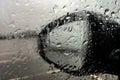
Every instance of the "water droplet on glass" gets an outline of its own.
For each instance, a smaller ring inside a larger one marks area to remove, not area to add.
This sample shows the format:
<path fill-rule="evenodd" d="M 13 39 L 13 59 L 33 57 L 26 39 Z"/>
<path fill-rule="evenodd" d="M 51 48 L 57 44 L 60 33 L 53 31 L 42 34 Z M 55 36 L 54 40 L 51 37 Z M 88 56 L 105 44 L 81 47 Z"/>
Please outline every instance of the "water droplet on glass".
<path fill-rule="evenodd" d="M 63 9 L 66 8 L 66 4 L 65 6 L 64 4 Z"/>
<path fill-rule="evenodd" d="M 115 17 L 115 12 L 111 12 L 111 16 L 114 17 Z"/>
<path fill-rule="evenodd" d="M 72 26 L 70 26 L 69 28 L 68 26 L 68 31 L 71 32 L 72 30 Z"/>
<path fill-rule="evenodd" d="M 26 36 L 23 34 L 21 34 L 20 37 L 23 38 Z"/>
<path fill-rule="evenodd" d="M 86 2 L 86 0 L 81 0 L 81 2 Z"/>
<path fill-rule="evenodd" d="M 20 5 L 19 2 L 16 2 L 16 6 L 19 6 Z"/>
<path fill-rule="evenodd" d="M 67 11 L 68 9 L 67 10 L 67 5 L 64 5 L 62 8 L 62 10 Z"/>
<path fill-rule="evenodd" d="M 25 6 L 29 6 L 29 3 L 26 3 Z"/>
<path fill-rule="evenodd" d="M 103 6 L 100 6 L 100 9 L 103 9 Z"/>
<path fill-rule="evenodd" d="M 59 9 L 58 10 L 58 5 L 55 5 L 53 8 L 54 13 L 57 13 Z"/>
<path fill-rule="evenodd" d="M 11 12 L 11 16 L 14 17 L 17 15 L 13 12 L 12 14 Z"/>
<path fill-rule="evenodd" d="M 64 27 L 63 30 L 66 31 L 67 29 L 67 27 Z"/>
<path fill-rule="evenodd" d="M 25 5 L 25 6 L 29 6 L 30 2 L 29 0 L 26 0 Z"/>
<path fill-rule="evenodd" d="M 14 23 L 14 21 L 10 23 L 9 26 L 13 28 L 15 28 L 16 27 Z"/>
<path fill-rule="evenodd" d="M 20 64 L 16 66 L 19 68 L 22 66 Z"/>
<path fill-rule="evenodd" d="M 70 52 L 65 52 L 64 54 L 67 56 L 71 54 Z"/>
<path fill-rule="evenodd" d="M 61 47 L 61 43 L 57 43 L 56 46 L 57 48 Z"/>
<path fill-rule="evenodd" d="M 83 8 L 89 8 L 90 6 L 91 5 L 87 5 Z"/>
<path fill-rule="evenodd" d="M 89 42 L 86 40 L 84 42 L 83 40 L 83 45 L 85 45 Z"/>
<path fill-rule="evenodd" d="M 78 9 L 75 9 L 75 12 L 78 12 Z"/>
<path fill-rule="evenodd" d="M 28 70 L 28 67 L 25 67 L 24 70 Z"/>
<path fill-rule="evenodd" d="M 29 25 L 26 25 L 26 29 L 27 31 L 30 30 Z"/>
<path fill-rule="evenodd" d="M 66 19 L 70 19 L 70 17 L 66 17 Z"/>
<path fill-rule="evenodd" d="M 21 29 L 17 28 L 19 29 L 15 30 L 14 34 L 20 33 L 21 31 Z"/>
<path fill-rule="evenodd" d="M 105 15 L 109 15 L 110 12 L 109 9 L 105 9 L 104 13 Z"/>
<path fill-rule="evenodd" d="M 13 66 L 16 62 L 15 60 L 12 60 L 12 61 Z"/>
<path fill-rule="evenodd" d="M 8 68 L 11 66 L 9 64 L 5 66 Z"/>

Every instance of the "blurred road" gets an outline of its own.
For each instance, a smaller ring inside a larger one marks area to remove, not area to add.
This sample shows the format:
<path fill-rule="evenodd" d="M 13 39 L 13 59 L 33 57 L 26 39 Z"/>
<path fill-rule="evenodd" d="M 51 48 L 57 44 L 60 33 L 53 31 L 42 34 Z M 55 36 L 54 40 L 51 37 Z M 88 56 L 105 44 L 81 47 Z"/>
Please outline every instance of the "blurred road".
<path fill-rule="evenodd" d="M 47 63 L 41 58 L 37 52 L 37 38 L 31 38 L 27 39 L 18 39 L 4 40 L 0 40 L 0 80 L 117 80 L 117 76 L 106 74 L 98 74 L 97 76 L 93 75 L 89 76 L 76 77 L 62 72 L 58 69 L 57 69 Z M 51 66 L 52 67 L 54 68 L 52 70 Z"/>

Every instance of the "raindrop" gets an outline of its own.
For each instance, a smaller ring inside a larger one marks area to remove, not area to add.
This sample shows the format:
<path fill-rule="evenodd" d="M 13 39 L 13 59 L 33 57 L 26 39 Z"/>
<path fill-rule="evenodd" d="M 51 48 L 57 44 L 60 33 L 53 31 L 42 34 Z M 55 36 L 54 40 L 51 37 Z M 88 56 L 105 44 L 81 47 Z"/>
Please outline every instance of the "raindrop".
<path fill-rule="evenodd" d="M 10 71 L 8 74 L 8 75 L 12 75 L 14 71 Z"/>
<path fill-rule="evenodd" d="M 11 14 L 12 17 L 15 17 L 16 15 L 13 11 Z"/>
<path fill-rule="evenodd" d="M 26 25 L 26 29 L 27 31 L 30 30 L 29 27 L 29 25 Z"/>
<path fill-rule="evenodd" d="M 14 23 L 14 21 L 12 21 L 9 25 L 9 27 L 15 28 L 16 27 Z"/>
<path fill-rule="evenodd" d="M 88 41 L 86 39 L 84 42 L 83 40 L 83 45 L 89 44 L 88 43 Z"/>
<path fill-rule="evenodd" d="M 66 17 L 66 19 L 70 19 L 70 17 Z"/>
<path fill-rule="evenodd" d="M 104 9 L 103 6 L 100 6 L 99 9 L 102 13 L 104 13 Z"/>
<path fill-rule="evenodd" d="M 5 72 L 4 73 L 4 74 L 8 74 L 8 71 L 7 71 Z"/>
<path fill-rule="evenodd" d="M 55 5 L 53 8 L 54 13 L 57 13 L 58 11 L 58 5 Z"/>
<path fill-rule="evenodd" d="M 29 0 L 26 0 L 25 5 L 25 6 L 29 6 L 30 3 Z"/>
<path fill-rule="evenodd" d="M 66 4 L 65 6 L 64 4 L 63 9 L 66 8 Z"/>
<path fill-rule="evenodd" d="M 75 9 L 75 12 L 78 12 L 78 9 Z"/>
<path fill-rule="evenodd" d="M 16 2 L 16 6 L 19 6 L 20 5 L 19 2 Z"/>
<path fill-rule="evenodd" d="M 89 8 L 90 6 L 91 5 L 87 5 L 83 8 Z"/>
<path fill-rule="evenodd" d="M 100 9 L 103 9 L 103 6 L 100 6 Z"/>
<path fill-rule="evenodd" d="M 65 27 L 64 26 L 63 31 L 66 31 L 67 29 L 67 27 Z"/>
<path fill-rule="evenodd" d="M 115 5 L 117 5 L 118 0 L 115 0 Z"/>
<path fill-rule="evenodd" d="M 24 70 L 28 70 L 28 67 L 25 67 Z"/>
<path fill-rule="evenodd" d="M 22 59 L 22 61 L 24 61 L 28 60 L 28 57 L 24 56 Z"/>
<path fill-rule="evenodd" d="M 9 68 L 11 66 L 9 64 L 5 67 Z"/>
<path fill-rule="evenodd" d="M 55 67 L 54 64 L 50 64 L 48 71 L 49 70 L 54 70 Z"/>
<path fill-rule="evenodd" d="M 81 2 L 86 2 L 86 0 L 81 0 Z"/>
<path fill-rule="evenodd" d="M 12 60 L 12 64 L 15 64 L 17 62 L 14 60 Z"/>
<path fill-rule="evenodd" d="M 118 13 L 120 13 L 120 9 L 119 8 Z"/>
<path fill-rule="evenodd" d="M 67 10 L 67 5 L 64 5 L 62 8 L 62 10 L 67 11 L 68 9 Z"/>
<path fill-rule="evenodd" d="M 110 9 L 105 9 L 104 14 L 107 15 L 110 13 L 109 10 Z"/>
<path fill-rule="evenodd" d="M 26 3 L 25 6 L 29 6 L 29 3 Z"/>
<path fill-rule="evenodd" d="M 61 47 L 61 43 L 57 43 L 56 46 L 57 48 Z"/>
<path fill-rule="evenodd" d="M 18 30 L 15 30 L 14 34 L 19 34 L 17 33 L 21 32 L 21 29 L 16 29 Z"/>
<path fill-rule="evenodd" d="M 17 65 L 18 68 L 21 68 L 21 65 Z"/>
<path fill-rule="evenodd" d="M 65 52 L 64 55 L 68 56 L 68 55 L 72 54 L 69 52 Z"/>
<path fill-rule="evenodd" d="M 111 12 L 111 16 L 114 17 L 115 17 L 115 12 Z"/>
<path fill-rule="evenodd" d="M 72 26 L 70 27 L 68 27 L 68 31 L 71 32 L 72 30 Z"/>

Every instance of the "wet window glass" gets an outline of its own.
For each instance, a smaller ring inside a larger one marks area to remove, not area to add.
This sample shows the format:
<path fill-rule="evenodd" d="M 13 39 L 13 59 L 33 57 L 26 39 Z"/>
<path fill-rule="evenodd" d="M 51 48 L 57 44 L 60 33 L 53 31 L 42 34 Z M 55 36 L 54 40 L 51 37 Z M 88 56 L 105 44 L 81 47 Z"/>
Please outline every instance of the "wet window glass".
<path fill-rule="evenodd" d="M 119 71 L 120 63 L 120 42 L 119 44 L 120 38 L 120 1 L 118 0 L 11 0 L 13 1 L 7 0 L 0 0 L 0 80 L 119 80 L 120 76 L 120 69 Z"/>

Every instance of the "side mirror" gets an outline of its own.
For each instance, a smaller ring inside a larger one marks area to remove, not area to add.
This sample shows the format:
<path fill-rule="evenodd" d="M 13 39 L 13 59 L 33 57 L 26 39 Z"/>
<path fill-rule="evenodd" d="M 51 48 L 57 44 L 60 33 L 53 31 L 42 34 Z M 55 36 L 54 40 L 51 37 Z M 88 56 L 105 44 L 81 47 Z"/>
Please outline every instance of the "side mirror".
<path fill-rule="evenodd" d="M 52 64 L 56 65 L 54 66 L 68 73 L 79 76 L 84 75 L 86 75 L 94 73 L 108 73 L 118 75 L 120 74 L 119 66 L 120 64 L 120 25 L 116 22 L 108 17 L 101 14 L 96 13 L 88 11 L 80 11 L 82 12 L 77 12 L 69 14 L 69 13 L 51 22 L 45 26 L 39 34 L 38 45 L 38 49 L 41 56 L 44 60 L 51 64 Z"/>

